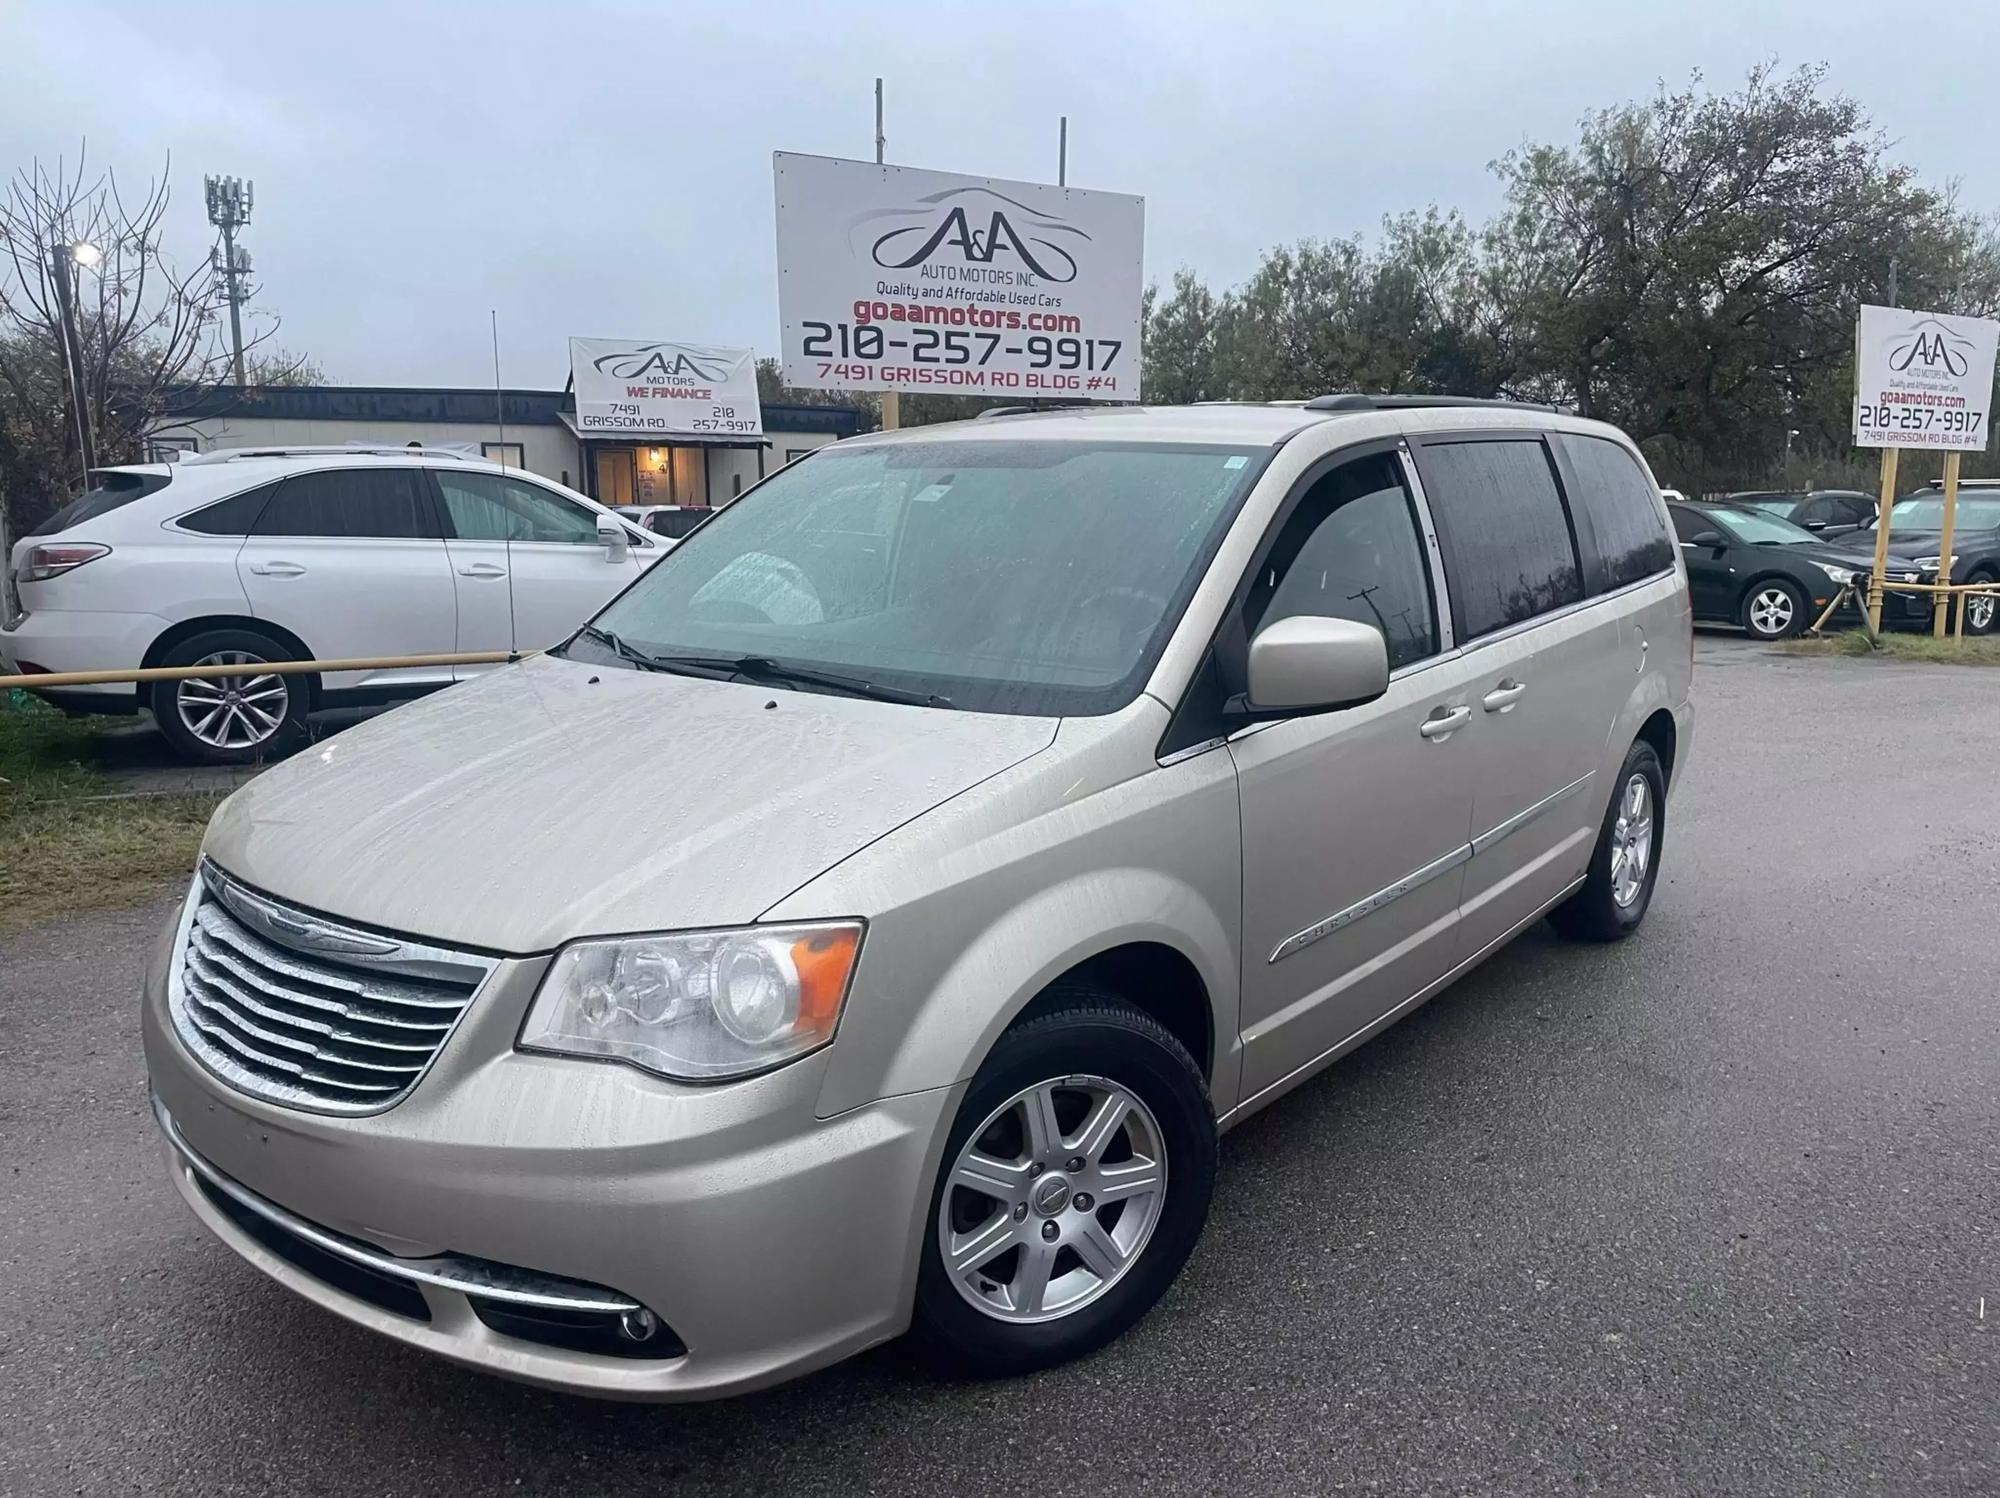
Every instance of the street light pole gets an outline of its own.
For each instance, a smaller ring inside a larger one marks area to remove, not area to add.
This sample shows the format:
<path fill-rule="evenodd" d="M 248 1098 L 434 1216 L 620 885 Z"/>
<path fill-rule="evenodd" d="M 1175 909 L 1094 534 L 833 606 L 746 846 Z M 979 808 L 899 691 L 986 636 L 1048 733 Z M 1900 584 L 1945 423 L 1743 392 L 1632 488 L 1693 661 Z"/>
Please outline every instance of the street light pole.
<path fill-rule="evenodd" d="M 68 390 L 72 406 L 85 487 L 96 462 L 83 375 L 84 363 L 75 314 L 76 283 L 73 279 L 85 246 L 67 245 L 50 251 L 48 270 L 55 289 Z M 88 247 L 94 259 L 96 247 Z"/>

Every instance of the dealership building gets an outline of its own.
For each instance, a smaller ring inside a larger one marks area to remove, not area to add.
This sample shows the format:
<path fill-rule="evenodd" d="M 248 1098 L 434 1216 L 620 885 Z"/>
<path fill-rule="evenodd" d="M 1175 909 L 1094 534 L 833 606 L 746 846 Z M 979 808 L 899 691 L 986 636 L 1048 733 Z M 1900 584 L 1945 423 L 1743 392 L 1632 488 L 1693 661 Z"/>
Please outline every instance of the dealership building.
<path fill-rule="evenodd" d="M 843 406 L 762 405 L 758 430 L 711 433 L 580 425 L 575 390 L 335 386 L 255 386 L 181 391 L 150 441 L 154 460 L 170 460 L 179 453 L 274 445 L 455 445 L 568 485 L 608 505 L 722 506 L 769 472 L 821 446 L 862 431 L 863 412 Z"/>

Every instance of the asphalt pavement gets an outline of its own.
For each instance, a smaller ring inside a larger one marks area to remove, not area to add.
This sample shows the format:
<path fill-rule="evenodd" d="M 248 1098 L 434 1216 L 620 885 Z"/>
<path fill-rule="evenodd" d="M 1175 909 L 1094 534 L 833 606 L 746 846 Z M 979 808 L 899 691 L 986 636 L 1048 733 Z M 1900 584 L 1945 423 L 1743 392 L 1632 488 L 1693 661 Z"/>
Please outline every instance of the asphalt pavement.
<path fill-rule="evenodd" d="M 452 1368 L 350 1327 L 270 1284 L 199 1230 L 164 1179 L 145 1106 L 133 997 L 144 950 L 165 908 L 80 918 L 0 944 L 0 1493 L 286 1494 L 1157 1493 L 1993 1495 L 2000 1492 L 2000 1048 L 1995 1045 L 1995 890 L 2000 887 L 2000 673 L 1775 655 L 1729 636 L 1703 636 L 1696 680 L 1697 742 L 1667 820 L 1662 883 L 1644 931 L 1618 948 L 1575 948 L 1538 929 L 1421 1011 L 1227 1138 L 1209 1230 L 1181 1283 L 1142 1326 L 1094 1360 L 1014 1383 L 940 1382 L 893 1345 L 779 1391 L 705 1407 L 619 1406 L 553 1395 Z"/>

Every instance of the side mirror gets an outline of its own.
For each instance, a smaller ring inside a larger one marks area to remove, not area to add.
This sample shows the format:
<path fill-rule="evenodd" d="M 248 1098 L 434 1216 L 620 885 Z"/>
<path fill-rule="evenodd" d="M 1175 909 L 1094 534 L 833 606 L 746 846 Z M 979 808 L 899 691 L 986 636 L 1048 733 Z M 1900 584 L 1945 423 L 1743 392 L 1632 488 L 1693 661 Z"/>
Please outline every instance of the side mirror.
<path fill-rule="evenodd" d="M 1709 549 L 1725 549 L 1728 543 L 1721 532 L 1712 529 L 1700 532 L 1691 538 L 1689 544 L 1695 547 Z"/>
<path fill-rule="evenodd" d="M 1388 687 L 1389 671 L 1386 642 L 1381 631 L 1371 625 L 1340 618 L 1301 615 L 1280 619 L 1260 630 L 1250 643 L 1247 666 L 1248 689 L 1240 705 L 1251 713 L 1324 710 L 1357 705 L 1381 696 Z"/>
<path fill-rule="evenodd" d="M 608 562 L 617 563 L 627 559 L 631 538 L 620 522 L 613 515 L 605 514 L 597 518 L 597 533 L 599 541 L 605 546 Z"/>

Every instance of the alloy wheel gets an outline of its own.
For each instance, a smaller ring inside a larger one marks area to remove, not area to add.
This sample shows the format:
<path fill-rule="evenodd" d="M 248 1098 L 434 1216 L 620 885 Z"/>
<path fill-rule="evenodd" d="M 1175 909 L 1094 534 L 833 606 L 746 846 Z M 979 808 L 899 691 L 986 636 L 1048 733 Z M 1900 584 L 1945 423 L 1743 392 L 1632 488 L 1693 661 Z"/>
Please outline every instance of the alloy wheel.
<path fill-rule="evenodd" d="M 1972 595 L 1966 598 L 1965 624 L 1968 629 L 1982 633 L 1992 626 L 1996 609 L 1996 600 L 1994 595 Z"/>
<path fill-rule="evenodd" d="M 1791 625 L 1796 611 L 1793 597 L 1787 590 L 1777 587 L 1766 587 L 1753 596 L 1748 615 L 1751 627 L 1758 635 L 1771 636 L 1782 635 Z"/>
<path fill-rule="evenodd" d="M 1138 1260 L 1163 1214 L 1168 1166 L 1162 1131 L 1150 1108 L 1131 1090 L 1100 1076 L 1068 1076 L 1025 1087 L 992 1112 L 959 1149 L 941 1194 L 935 1230 L 943 1266 L 962 1298 L 990 1317 L 1016 1323 L 1047 1322 L 1075 1312 L 1103 1297 Z"/>
<path fill-rule="evenodd" d="M 1610 870 L 1611 891 L 1614 902 L 1622 909 L 1628 909 L 1639 899 L 1651 861 L 1654 836 L 1653 796 L 1650 780 L 1643 774 L 1633 774 L 1625 785 L 1612 831 L 1613 840 Z"/>
<path fill-rule="evenodd" d="M 247 670 L 241 675 L 186 679 L 176 683 L 175 706 L 182 725 L 192 737 L 216 749 L 236 751 L 252 748 L 273 738 L 284 723 L 289 703 L 289 689 L 281 675 Z M 253 667 L 264 664 L 263 658 L 236 649 L 211 653 L 193 664 Z"/>

